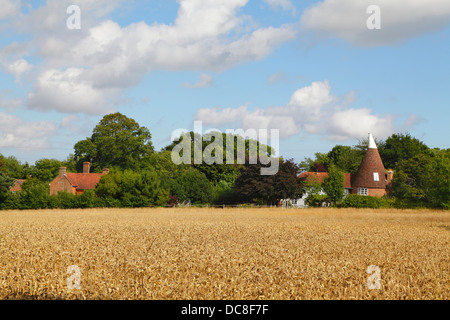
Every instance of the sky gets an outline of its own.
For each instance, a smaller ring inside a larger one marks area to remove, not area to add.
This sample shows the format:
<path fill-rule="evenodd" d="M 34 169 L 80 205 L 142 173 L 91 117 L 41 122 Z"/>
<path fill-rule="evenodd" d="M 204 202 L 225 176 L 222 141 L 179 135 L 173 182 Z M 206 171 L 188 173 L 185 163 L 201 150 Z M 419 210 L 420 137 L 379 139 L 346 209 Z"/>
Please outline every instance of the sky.
<path fill-rule="evenodd" d="M 395 133 L 408 133 L 432 147 L 449 149 L 450 89 L 450 1 L 446 0 L 257 0 L 166 0 L 132 1 L 110 0 L 0 0 L 0 153 L 30 164 L 41 158 L 67 159 L 75 143 L 88 137 L 104 115 L 118 111 L 151 130 L 153 147 L 158 151 L 171 143 L 172 133 L 179 129 L 194 130 L 194 121 L 202 121 L 202 130 L 279 130 L 278 155 L 299 162 L 319 152 L 328 152 L 336 144 L 353 146 L 370 133 L 377 139 L 385 139 Z"/>

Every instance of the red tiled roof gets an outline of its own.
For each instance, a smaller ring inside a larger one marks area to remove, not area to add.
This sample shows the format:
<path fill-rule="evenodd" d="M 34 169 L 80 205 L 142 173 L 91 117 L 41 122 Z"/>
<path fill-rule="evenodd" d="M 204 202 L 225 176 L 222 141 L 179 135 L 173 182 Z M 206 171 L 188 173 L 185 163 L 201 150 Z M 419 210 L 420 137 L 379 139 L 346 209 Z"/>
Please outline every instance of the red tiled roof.
<path fill-rule="evenodd" d="M 99 183 L 100 179 L 104 174 L 100 173 L 66 173 L 66 177 L 71 184 L 78 190 L 91 190 L 95 189 L 96 185 Z"/>
<path fill-rule="evenodd" d="M 310 182 L 319 181 L 317 182 L 323 183 L 324 179 L 328 177 L 330 175 L 326 172 L 303 172 L 297 177 L 300 179 Z"/>
<path fill-rule="evenodd" d="M 18 179 L 16 180 L 15 180 L 14 184 L 10 189 L 11 192 L 20 192 L 22 189 L 22 187 L 21 187 L 26 180 L 22 179 Z"/>
<path fill-rule="evenodd" d="M 304 172 L 298 176 L 298 178 L 307 181 L 311 182 L 312 181 L 317 181 L 321 183 L 325 182 L 323 181 L 330 175 L 326 172 Z M 351 182 L 353 175 L 350 173 L 345 173 L 344 176 L 344 188 L 348 189 L 352 188 Z"/>

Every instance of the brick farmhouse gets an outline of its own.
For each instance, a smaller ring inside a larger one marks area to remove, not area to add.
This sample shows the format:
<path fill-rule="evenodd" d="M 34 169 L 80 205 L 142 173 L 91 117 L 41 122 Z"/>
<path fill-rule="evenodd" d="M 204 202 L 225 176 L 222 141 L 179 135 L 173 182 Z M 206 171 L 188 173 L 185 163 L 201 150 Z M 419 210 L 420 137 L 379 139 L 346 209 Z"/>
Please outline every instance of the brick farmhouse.
<path fill-rule="evenodd" d="M 66 167 L 60 167 L 59 171 L 59 175 L 50 183 L 50 195 L 55 195 L 59 192 L 66 192 L 71 193 L 75 195 L 80 195 L 86 190 L 93 190 L 100 181 L 101 177 L 109 173 L 109 169 L 103 169 L 103 173 L 90 173 L 90 162 L 83 162 L 83 173 L 66 173 Z"/>

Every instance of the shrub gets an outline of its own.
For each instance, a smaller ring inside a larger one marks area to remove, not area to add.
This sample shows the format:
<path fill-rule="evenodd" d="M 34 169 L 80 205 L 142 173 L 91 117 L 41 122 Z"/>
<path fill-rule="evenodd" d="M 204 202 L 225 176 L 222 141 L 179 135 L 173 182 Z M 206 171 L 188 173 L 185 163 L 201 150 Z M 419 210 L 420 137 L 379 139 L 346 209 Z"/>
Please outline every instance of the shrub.
<path fill-rule="evenodd" d="M 311 194 L 306 198 L 305 203 L 310 207 L 321 207 L 323 202 L 327 203 L 330 203 L 331 201 L 327 195 L 313 194 Z"/>
<path fill-rule="evenodd" d="M 381 198 L 369 196 L 355 195 L 351 194 L 346 196 L 344 200 L 338 204 L 338 207 L 347 208 L 351 207 L 354 208 L 388 208 L 393 207 L 393 200 L 389 199 L 386 197 Z"/>

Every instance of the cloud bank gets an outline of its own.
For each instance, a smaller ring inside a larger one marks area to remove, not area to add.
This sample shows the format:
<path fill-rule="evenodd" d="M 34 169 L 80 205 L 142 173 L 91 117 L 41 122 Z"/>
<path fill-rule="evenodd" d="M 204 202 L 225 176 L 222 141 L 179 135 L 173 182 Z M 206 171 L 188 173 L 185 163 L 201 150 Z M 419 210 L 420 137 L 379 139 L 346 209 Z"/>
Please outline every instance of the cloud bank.
<path fill-rule="evenodd" d="M 348 106 L 354 101 L 354 92 L 349 92 L 345 97 L 336 97 L 331 94 L 331 86 L 328 81 L 320 81 L 294 91 L 287 105 L 262 109 L 258 108 L 251 110 L 246 106 L 241 106 L 237 108 L 201 108 L 195 115 L 195 120 L 201 120 L 204 124 L 217 126 L 230 125 L 237 125 L 244 130 L 253 129 L 280 129 L 280 138 L 287 138 L 300 133 L 319 134 L 326 140 L 337 141 L 343 141 L 365 137 L 369 131 L 374 134 L 377 138 L 384 139 L 394 133 L 396 129 L 394 122 L 396 118 L 393 114 L 376 115 L 370 108 L 352 108 Z M 413 125 L 408 117 L 407 124 Z"/>

